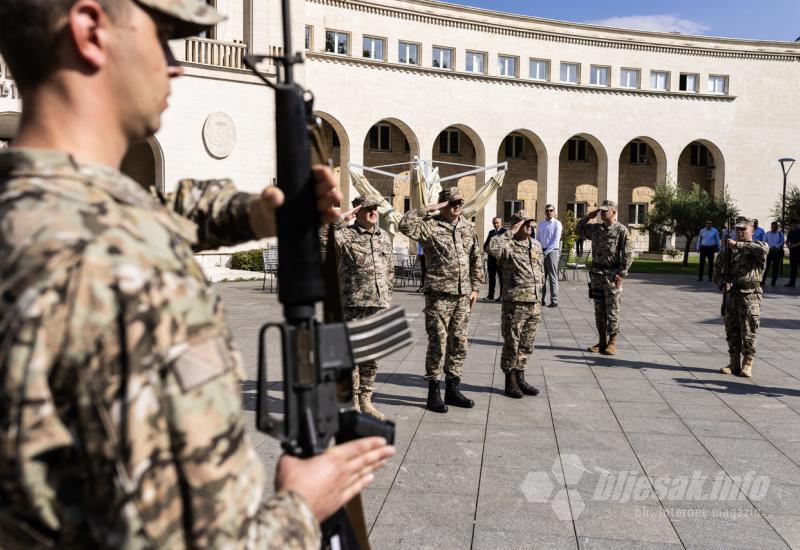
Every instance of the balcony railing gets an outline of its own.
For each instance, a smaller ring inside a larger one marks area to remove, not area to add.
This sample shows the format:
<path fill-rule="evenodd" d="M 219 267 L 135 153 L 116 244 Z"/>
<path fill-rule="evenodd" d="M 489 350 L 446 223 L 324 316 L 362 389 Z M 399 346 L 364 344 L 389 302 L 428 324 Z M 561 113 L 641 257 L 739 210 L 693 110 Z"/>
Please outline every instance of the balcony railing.
<path fill-rule="evenodd" d="M 215 40 L 194 37 L 185 39 L 185 61 L 210 66 L 235 69 L 245 69 L 242 59 L 247 50 L 247 46 L 243 41 L 223 42 Z"/>

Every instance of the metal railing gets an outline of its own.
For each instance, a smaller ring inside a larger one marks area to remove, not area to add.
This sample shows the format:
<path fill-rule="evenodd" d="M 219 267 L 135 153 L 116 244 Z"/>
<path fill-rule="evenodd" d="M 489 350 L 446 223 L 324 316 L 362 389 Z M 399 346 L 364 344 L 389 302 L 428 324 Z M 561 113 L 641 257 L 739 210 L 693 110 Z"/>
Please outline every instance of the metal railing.
<path fill-rule="evenodd" d="M 237 69 L 245 69 L 242 59 L 247 50 L 247 46 L 243 41 L 225 42 L 221 42 L 216 40 L 192 37 L 185 40 L 185 61 L 188 62 L 217 67 Z"/>

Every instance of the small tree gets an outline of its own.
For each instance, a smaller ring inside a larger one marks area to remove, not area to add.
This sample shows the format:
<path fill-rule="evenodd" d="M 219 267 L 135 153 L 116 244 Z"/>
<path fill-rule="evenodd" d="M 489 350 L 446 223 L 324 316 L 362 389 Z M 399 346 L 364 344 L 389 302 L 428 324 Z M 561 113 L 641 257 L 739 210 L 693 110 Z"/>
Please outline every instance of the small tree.
<path fill-rule="evenodd" d="M 720 197 L 714 197 L 697 185 L 693 183 L 691 190 L 681 189 L 671 182 L 656 186 L 653 201 L 653 206 L 648 216 L 647 223 L 641 231 L 651 231 L 657 234 L 677 235 L 682 236 L 686 239 L 684 251 L 683 265 L 687 266 L 692 240 L 705 225 L 705 221 L 709 219 L 713 221 L 715 226 L 720 227 L 724 226 L 727 220 L 738 215 L 738 211 L 729 195 L 725 193 Z"/>
<path fill-rule="evenodd" d="M 568 210 L 564 217 L 562 225 L 562 242 L 568 254 L 571 251 L 574 244 L 577 239 L 577 222 L 573 212 Z"/>
<path fill-rule="evenodd" d="M 786 209 L 785 216 L 787 225 L 791 224 L 794 220 L 800 220 L 800 188 L 793 186 L 787 189 L 786 202 Z M 778 197 L 771 213 L 773 220 L 780 223 L 783 204 L 782 199 L 782 192 Z M 787 228 L 780 228 L 785 231 Z"/>

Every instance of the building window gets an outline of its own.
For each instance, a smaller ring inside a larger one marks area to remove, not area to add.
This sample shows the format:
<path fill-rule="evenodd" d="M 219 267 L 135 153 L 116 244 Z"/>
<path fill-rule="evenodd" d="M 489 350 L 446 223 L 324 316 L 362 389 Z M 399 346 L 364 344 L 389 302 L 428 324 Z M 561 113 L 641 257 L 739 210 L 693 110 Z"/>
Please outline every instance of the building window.
<path fill-rule="evenodd" d="M 692 166 L 699 167 L 709 167 L 709 158 L 710 154 L 706 146 L 700 143 L 691 143 L 691 157 L 690 161 Z"/>
<path fill-rule="evenodd" d="M 650 88 L 654 90 L 665 91 L 669 91 L 669 73 L 665 71 L 651 71 L 650 82 Z"/>
<path fill-rule="evenodd" d="M 708 81 L 708 92 L 712 94 L 727 94 L 728 88 L 728 76 L 710 75 Z"/>
<path fill-rule="evenodd" d="M 642 142 L 632 142 L 630 145 L 630 163 L 638 165 L 644 165 L 648 164 L 648 147 L 646 143 Z"/>
<path fill-rule="evenodd" d="M 628 88 L 639 89 L 639 83 L 640 71 L 635 69 L 621 69 L 620 74 L 620 86 L 624 88 Z"/>
<path fill-rule="evenodd" d="M 646 223 L 646 220 L 648 208 L 648 203 L 634 203 L 629 205 L 628 212 L 628 223 L 632 225 L 642 225 Z"/>
<path fill-rule="evenodd" d="M 577 84 L 579 83 L 579 65 L 576 63 L 563 63 L 562 61 L 560 68 L 560 79 L 562 83 Z"/>
<path fill-rule="evenodd" d="M 450 155 L 459 155 L 459 130 L 444 130 L 439 137 L 439 150 L 441 154 Z"/>
<path fill-rule="evenodd" d="M 594 66 L 594 65 L 590 67 L 590 84 L 594 86 L 608 86 L 609 84 L 610 67 Z"/>
<path fill-rule="evenodd" d="M 411 201 L 410 197 L 404 197 L 403 202 L 403 213 L 405 213 L 411 210 Z"/>
<path fill-rule="evenodd" d="M 695 93 L 697 92 L 698 75 L 692 74 L 681 73 L 679 81 L 679 90 L 681 91 Z"/>
<path fill-rule="evenodd" d="M 433 47 L 433 67 L 437 68 L 450 69 L 454 68 L 452 63 L 453 55 L 453 51 L 451 48 Z"/>
<path fill-rule="evenodd" d="M 419 45 L 414 43 L 404 42 L 399 42 L 399 48 L 398 59 L 399 63 L 415 65 L 419 65 Z"/>
<path fill-rule="evenodd" d="M 363 52 L 362 56 L 370 59 L 384 61 L 385 39 L 366 36 L 363 36 Z"/>
<path fill-rule="evenodd" d="M 524 143 L 524 139 L 522 135 L 515 135 L 513 134 L 506 137 L 504 142 L 505 150 L 505 157 L 508 159 L 523 159 Z"/>
<path fill-rule="evenodd" d="M 485 60 L 486 54 L 484 53 L 472 51 L 466 51 L 466 72 L 485 74 L 485 67 L 486 65 Z"/>
<path fill-rule="evenodd" d="M 567 212 L 572 212 L 576 219 L 579 219 L 585 216 L 587 211 L 587 204 L 584 202 L 577 202 L 573 203 L 567 203 Z"/>
<path fill-rule="evenodd" d="M 516 200 L 505 200 L 504 203 L 504 221 L 509 222 L 514 214 L 524 209 L 524 201 Z"/>
<path fill-rule="evenodd" d="M 327 30 L 326 33 L 326 52 L 347 55 L 349 52 L 349 34 L 337 31 Z"/>
<path fill-rule="evenodd" d="M 508 77 L 517 77 L 517 70 L 518 58 L 512 56 L 508 56 L 500 55 L 498 58 L 498 75 Z"/>
<path fill-rule="evenodd" d="M 530 78 L 534 80 L 546 81 L 549 80 L 549 62 L 545 60 L 531 59 L 530 62 Z"/>
<path fill-rule="evenodd" d="M 313 26 L 305 26 L 305 50 L 312 50 L 313 40 L 312 42 L 313 34 Z"/>
<path fill-rule="evenodd" d="M 568 161 L 575 162 L 588 162 L 588 145 L 587 141 L 581 138 L 573 138 L 568 141 Z"/>
<path fill-rule="evenodd" d="M 332 148 L 340 148 L 341 146 L 339 137 L 337 133 L 333 131 L 332 136 Z"/>
<path fill-rule="evenodd" d="M 369 136 L 369 150 L 387 152 L 391 150 L 390 137 L 390 126 L 387 124 L 377 124 L 370 129 Z"/>

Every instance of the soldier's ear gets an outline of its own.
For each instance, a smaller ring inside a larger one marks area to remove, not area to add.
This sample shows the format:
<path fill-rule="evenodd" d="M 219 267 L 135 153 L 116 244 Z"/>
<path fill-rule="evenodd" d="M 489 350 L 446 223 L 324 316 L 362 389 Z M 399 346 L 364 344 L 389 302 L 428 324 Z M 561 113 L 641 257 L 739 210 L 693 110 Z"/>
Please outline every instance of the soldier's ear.
<path fill-rule="evenodd" d="M 68 38 L 72 45 L 76 61 L 82 65 L 84 69 L 88 66 L 92 70 L 98 70 L 108 62 L 108 49 L 112 24 L 105 12 L 96 0 L 78 0 L 72 7 L 69 13 L 68 30 Z"/>

